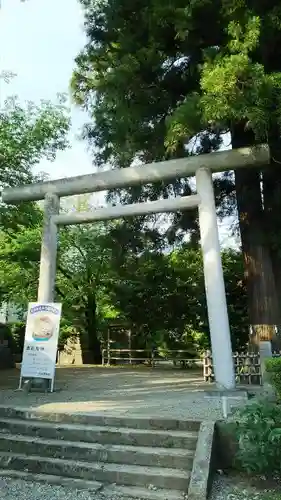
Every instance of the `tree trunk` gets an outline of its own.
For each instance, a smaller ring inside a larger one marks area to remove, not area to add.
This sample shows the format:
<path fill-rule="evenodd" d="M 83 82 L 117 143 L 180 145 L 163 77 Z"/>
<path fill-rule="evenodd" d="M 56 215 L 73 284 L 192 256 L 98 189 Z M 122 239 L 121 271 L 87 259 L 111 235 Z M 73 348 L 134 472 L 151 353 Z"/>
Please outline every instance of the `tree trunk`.
<path fill-rule="evenodd" d="M 86 312 L 86 319 L 88 338 L 88 342 L 89 350 L 91 354 L 92 360 L 94 364 L 101 364 L 102 362 L 101 345 L 100 341 L 98 337 L 96 317 L 96 304 L 95 295 L 91 290 L 88 294 L 88 308 Z"/>
<path fill-rule="evenodd" d="M 256 340 L 261 339 L 265 340 L 271 339 L 276 321 L 277 302 L 276 297 L 276 289 L 272 266 L 271 255 L 267 241 L 264 215 L 261 192 L 261 187 L 260 172 L 255 169 L 240 169 L 235 172 L 235 181 L 237 204 L 244 262 L 248 298 L 249 318 Z M 232 146 L 235 148 L 253 145 L 255 141 L 252 133 L 245 130 L 244 124 L 240 124 L 232 129 Z"/>
<path fill-rule="evenodd" d="M 271 160 L 270 165 L 265 168 L 263 172 L 263 189 L 264 211 L 269 243 L 271 255 L 277 295 L 277 315 L 276 323 L 279 333 L 281 332 L 281 312 L 280 308 L 281 300 L 281 255 L 280 251 L 281 233 L 281 149 L 279 128 L 273 129 L 269 135 L 269 141 Z M 281 348 L 280 339 L 279 342 L 280 346 L 275 346 Z"/>

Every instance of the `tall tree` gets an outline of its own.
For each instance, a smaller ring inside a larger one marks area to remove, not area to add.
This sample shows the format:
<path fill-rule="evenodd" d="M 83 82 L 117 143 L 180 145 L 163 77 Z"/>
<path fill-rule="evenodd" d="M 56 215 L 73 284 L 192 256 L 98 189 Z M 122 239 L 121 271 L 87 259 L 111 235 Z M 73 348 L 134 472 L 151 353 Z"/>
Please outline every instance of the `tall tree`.
<path fill-rule="evenodd" d="M 70 122 L 68 111 L 62 101 L 56 106 L 45 100 L 38 106 L 32 103 L 20 104 L 16 98 L 9 98 L 0 110 L 0 189 L 35 182 L 40 176 L 34 177 L 33 168 L 41 159 L 46 158 L 50 160 L 54 159 L 58 150 L 64 149 L 68 146 L 67 137 Z M 14 206 L 0 205 L 1 229 L 16 229 L 19 225 L 37 223 L 41 216 L 36 204 L 25 204 Z"/>
<path fill-rule="evenodd" d="M 67 134 L 70 122 L 68 111 L 61 99 L 57 106 L 45 101 L 38 106 L 31 103 L 20 104 L 16 98 L 9 98 L 0 109 L 0 189 L 30 183 L 43 178 L 44 174 L 37 176 L 33 175 L 33 168 L 42 158 L 54 159 L 57 151 L 68 147 Z M 26 310 L 26 300 L 35 286 L 38 278 L 36 272 L 32 275 L 30 271 L 30 265 L 35 272 L 39 264 L 34 262 L 34 252 L 36 255 L 36 245 L 40 237 L 41 231 L 42 213 L 38 205 L 33 203 L 24 203 L 13 206 L 0 202 L 0 222 L 1 271 L 0 302 L 9 300 L 13 303 L 24 304 Z M 27 242 L 31 251 L 26 253 L 24 249 Z M 9 78 L 9 75 L 1 75 L 0 78 Z M 29 230 L 28 234 L 24 232 L 25 227 Z"/>
<path fill-rule="evenodd" d="M 198 102 L 198 106 L 205 120 L 212 120 L 215 124 L 219 123 L 231 130 L 233 147 L 253 145 L 257 142 L 264 141 L 268 142 L 271 150 L 271 165 L 262 172 L 253 170 L 235 172 L 235 183 L 238 209 L 248 288 L 250 319 L 252 323 L 262 335 L 272 333 L 272 326 L 280 321 L 280 317 L 273 264 L 278 262 L 278 257 L 272 246 L 272 237 L 278 231 L 276 212 L 271 211 L 272 222 L 268 218 L 268 203 L 270 195 L 267 187 L 267 200 L 261 191 L 262 183 L 270 176 L 278 177 L 278 134 L 280 138 L 280 95 L 281 73 L 276 60 L 272 63 L 272 51 L 281 38 L 280 22 L 281 18 L 280 6 L 276 1 L 262 6 L 260 2 L 249 2 L 243 1 L 239 5 L 235 2 L 228 2 L 228 11 L 223 11 L 228 39 L 224 46 L 206 54 L 201 76 L 201 91 Z M 272 234 L 267 235 L 268 228 Z"/>
<path fill-rule="evenodd" d="M 61 231 L 59 241 L 59 255 L 56 284 L 56 299 L 63 302 L 63 324 L 71 328 L 61 330 L 65 340 L 65 334 L 79 333 L 85 362 L 101 363 L 101 342 L 104 326 L 109 318 L 119 318 L 127 321 L 131 325 L 134 347 L 142 348 L 189 349 L 191 354 L 195 354 L 196 349 L 208 346 L 207 315 L 203 279 L 203 267 L 200 253 L 188 245 L 170 252 L 152 251 L 149 246 L 141 252 L 133 252 L 129 249 L 123 262 L 116 253 L 116 247 L 111 235 L 112 227 L 101 225 L 76 227 Z M 38 276 L 38 263 L 40 256 L 40 226 L 36 228 L 24 228 L 12 236 L 8 233 L 3 233 L 0 242 L 0 269 L 1 297 L 7 301 L 11 300 L 25 311 L 27 302 L 33 300 L 36 295 Z M 245 310 L 245 287 L 240 277 L 242 261 L 239 253 L 227 251 L 223 254 L 224 271 L 227 279 L 227 292 L 234 347 L 243 348 L 247 340 L 248 332 Z"/>
<path fill-rule="evenodd" d="M 111 287 L 111 295 L 113 303 L 127 321 L 134 326 L 133 331 L 136 337 L 134 341 L 140 347 L 165 346 L 176 349 L 184 349 L 188 348 L 194 351 L 198 344 L 205 348 L 210 345 L 207 324 L 207 310 L 204 290 L 203 267 L 200 253 L 189 244 L 185 244 L 180 249 L 176 249 L 168 253 L 146 251 L 142 254 L 132 256 L 119 268 Z M 241 273 L 243 264 L 240 253 L 229 250 L 223 253 L 223 265 L 226 278 L 226 289 L 232 335 L 233 346 L 238 349 L 245 346 L 248 339 L 248 329 L 246 316 L 245 285 L 241 277 Z"/>
<path fill-rule="evenodd" d="M 198 88 L 199 72 L 198 64 L 202 61 L 202 53 L 198 50 L 197 33 L 193 32 L 189 41 L 184 37 L 182 31 L 185 21 L 189 22 L 192 12 L 185 8 L 180 0 L 172 4 L 140 0 L 133 5 L 125 0 L 113 0 L 107 2 L 80 1 L 85 9 L 85 28 L 89 39 L 85 48 L 77 58 L 77 68 L 73 73 L 72 86 L 75 99 L 91 113 L 94 122 L 86 127 L 85 134 L 93 147 L 95 163 L 99 165 L 109 162 L 114 168 L 126 167 L 136 160 L 144 163 L 190 154 L 183 143 L 177 142 L 174 148 L 167 148 L 165 143 L 166 133 L 166 119 L 184 97 Z M 192 189 L 187 179 L 180 179 L 173 183 L 161 182 L 157 184 L 134 188 L 117 193 L 121 202 L 153 200 L 161 196 L 167 197 L 190 193 Z M 194 150 L 211 151 L 219 146 L 221 137 L 214 131 L 200 130 Z M 174 227 L 188 227 L 197 235 L 196 212 L 188 212 L 176 216 Z M 206 2 L 206 12 L 199 24 L 208 37 L 205 22 L 209 15 L 213 27 L 217 26 L 217 17 L 210 5 Z"/>
<path fill-rule="evenodd" d="M 96 225 L 92 228 L 83 226 L 61 230 L 59 237 L 59 253 L 56 284 L 56 299 L 63 302 L 63 318 L 80 334 L 83 351 L 91 355 L 91 362 L 101 363 L 101 349 L 97 323 L 101 312 L 111 303 L 107 298 L 107 292 L 110 281 L 110 261 L 111 249 L 106 246 L 107 231 L 104 225 Z M 0 294 L 2 301 L 15 303 L 25 309 L 28 302 L 34 300 L 37 294 L 41 240 L 41 225 L 33 227 L 22 228 L 16 232 L 1 233 L 0 242 L 0 281 L 1 285 Z"/>
<path fill-rule="evenodd" d="M 135 158 L 144 162 L 188 154 L 187 145 L 192 138 L 203 138 L 203 151 L 217 146 L 217 140 L 222 132 L 230 131 L 234 147 L 265 140 L 269 142 L 271 150 L 271 167 L 261 172 L 235 172 L 235 184 L 248 290 L 250 319 L 253 325 L 267 325 L 269 331 L 277 319 L 276 275 L 281 282 L 276 237 L 280 230 L 279 204 L 280 176 L 277 166 L 279 161 L 280 113 L 280 60 L 281 14 L 279 1 L 264 2 L 259 0 L 197 0 L 190 2 L 179 0 L 173 2 L 140 0 L 133 5 L 126 0 L 110 0 L 97 3 L 91 0 L 80 0 L 85 9 L 85 26 L 88 42 L 76 61 L 77 66 L 73 76 L 72 85 L 75 98 L 91 112 L 94 123 L 86 128 L 86 134 L 93 145 L 98 148 L 97 162 L 109 161 L 115 167 L 128 166 Z M 130 195 L 137 199 L 144 191 L 147 197 L 152 197 L 157 190 L 167 196 L 174 190 L 179 194 L 190 188 L 184 180 L 170 186 L 157 185 L 156 189 L 131 190 Z M 271 228 L 270 244 L 265 235 L 265 228 Z M 228 185 L 227 192 L 231 192 L 232 187 Z M 261 194 L 261 180 L 264 190 Z"/>

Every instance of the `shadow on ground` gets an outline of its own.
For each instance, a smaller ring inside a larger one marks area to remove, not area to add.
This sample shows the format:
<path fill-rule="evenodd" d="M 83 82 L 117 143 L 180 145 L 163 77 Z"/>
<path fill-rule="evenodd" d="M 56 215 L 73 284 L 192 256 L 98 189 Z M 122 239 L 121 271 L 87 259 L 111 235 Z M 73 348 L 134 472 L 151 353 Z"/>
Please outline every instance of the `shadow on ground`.
<path fill-rule="evenodd" d="M 141 415 L 151 417 L 162 416 L 174 418 L 216 419 L 221 417 L 221 401 L 207 397 L 205 392 L 213 388 L 210 384 L 204 383 L 201 371 L 185 370 L 172 370 L 144 368 L 114 368 L 85 366 L 81 367 L 59 367 L 56 371 L 56 390 L 53 394 L 31 393 L 27 394 L 23 391 L 17 391 L 20 370 L 4 371 L 0 372 L 0 405 L 17 406 L 43 410 L 43 411 L 97 413 Z"/>

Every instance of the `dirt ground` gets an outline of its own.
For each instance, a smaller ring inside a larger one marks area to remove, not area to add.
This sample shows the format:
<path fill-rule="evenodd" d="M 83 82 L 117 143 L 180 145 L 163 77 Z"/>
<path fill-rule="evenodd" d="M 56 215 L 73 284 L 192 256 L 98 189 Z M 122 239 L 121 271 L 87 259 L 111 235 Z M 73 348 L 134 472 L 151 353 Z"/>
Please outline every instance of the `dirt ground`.
<path fill-rule="evenodd" d="M 7 406 L 18 406 L 51 411 L 89 412 L 113 414 L 152 416 L 188 419 L 208 419 L 215 420 L 222 417 L 222 403 L 219 397 L 209 397 L 209 391 L 214 389 L 213 385 L 204 383 L 201 371 L 154 368 L 138 368 L 128 367 L 124 368 L 83 366 L 84 367 L 58 367 L 56 373 L 55 392 L 51 394 L 39 393 L 28 393 L 17 390 L 20 373 L 19 369 L 8 371 L 0 371 L 0 404 Z M 232 402 L 236 405 L 237 401 Z"/>

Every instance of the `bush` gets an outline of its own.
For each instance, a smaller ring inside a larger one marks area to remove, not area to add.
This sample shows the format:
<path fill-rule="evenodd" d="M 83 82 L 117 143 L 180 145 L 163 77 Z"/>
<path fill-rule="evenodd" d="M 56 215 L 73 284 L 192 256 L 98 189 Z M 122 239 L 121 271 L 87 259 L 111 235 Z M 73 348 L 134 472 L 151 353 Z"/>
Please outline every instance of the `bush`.
<path fill-rule="evenodd" d="M 69 338 L 77 337 L 78 336 L 78 332 L 76 328 L 68 321 L 64 318 L 61 318 L 60 327 L 59 337 L 58 342 L 58 350 L 61 351 L 63 350 Z"/>
<path fill-rule="evenodd" d="M 20 359 L 22 357 L 23 349 L 24 348 L 25 332 L 26 325 L 25 322 L 15 322 L 17 323 L 13 323 L 10 327 L 13 340 L 13 353 L 17 355 Z"/>
<path fill-rule="evenodd" d="M 265 475 L 271 476 L 275 473 L 280 474 L 281 468 L 281 406 L 265 401 L 266 402 L 253 403 L 238 411 L 238 418 L 236 430 L 238 441 L 238 450 L 236 458 L 236 464 L 241 469 L 249 473 L 261 473 Z"/>
<path fill-rule="evenodd" d="M 281 400 L 281 357 L 277 357 L 279 358 L 270 358 L 266 360 L 266 371 L 268 379 L 268 380 L 274 389 L 278 400 Z"/>
<path fill-rule="evenodd" d="M 6 324 L 0 323 L 0 339 L 6 341 L 7 341 L 9 349 L 10 349 L 12 353 L 15 353 L 16 351 L 16 342 L 14 338 L 13 333 L 12 327 L 10 324 Z"/>
<path fill-rule="evenodd" d="M 0 323 L 0 337 L 1 341 L 4 341 L 8 343 L 4 346 L 0 345 L 0 368 L 3 369 L 13 368 L 14 366 L 13 349 L 13 341 L 10 328 L 7 324 Z"/>

